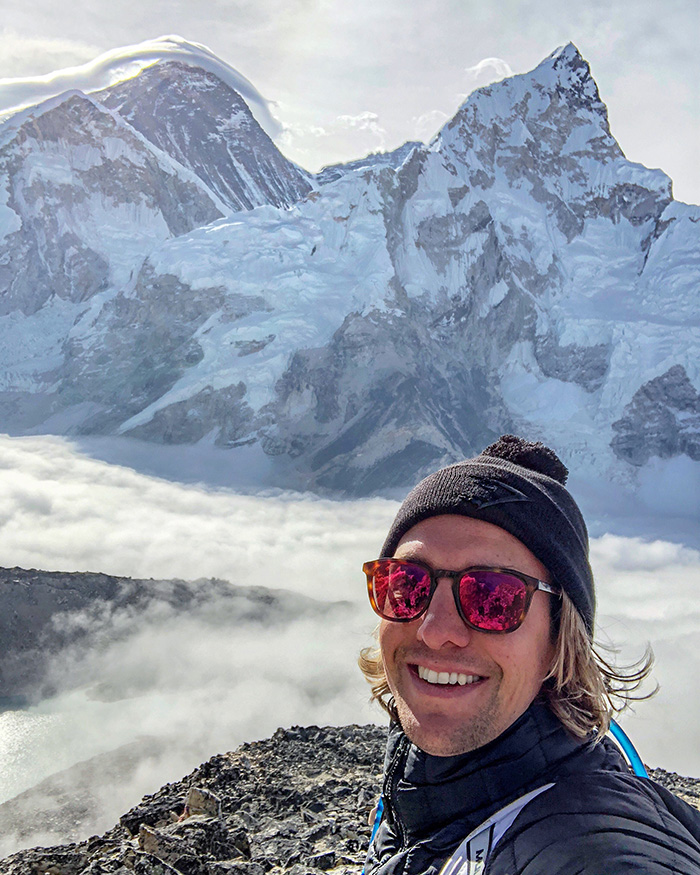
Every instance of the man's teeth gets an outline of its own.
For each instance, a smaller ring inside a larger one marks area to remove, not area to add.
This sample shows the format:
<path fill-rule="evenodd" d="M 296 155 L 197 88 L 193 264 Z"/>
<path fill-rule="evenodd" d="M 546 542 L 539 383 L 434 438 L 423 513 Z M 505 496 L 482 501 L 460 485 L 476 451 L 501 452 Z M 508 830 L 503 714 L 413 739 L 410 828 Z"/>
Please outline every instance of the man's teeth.
<path fill-rule="evenodd" d="M 476 675 L 470 675 L 454 672 L 450 673 L 446 672 L 438 672 L 419 665 L 417 667 L 419 677 L 431 684 L 454 685 L 460 685 L 473 684 L 482 678 Z"/>

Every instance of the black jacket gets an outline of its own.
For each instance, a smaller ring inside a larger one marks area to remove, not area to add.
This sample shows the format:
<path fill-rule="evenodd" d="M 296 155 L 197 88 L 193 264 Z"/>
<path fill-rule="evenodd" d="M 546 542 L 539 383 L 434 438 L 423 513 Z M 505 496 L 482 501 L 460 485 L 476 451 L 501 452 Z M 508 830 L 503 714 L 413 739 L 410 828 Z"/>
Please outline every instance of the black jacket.
<path fill-rule="evenodd" d="M 432 757 L 411 744 L 396 723 L 390 728 L 385 763 L 384 797 L 385 814 L 368 853 L 366 875 L 436 875 L 462 840 L 488 817 L 518 797 L 551 781 L 555 786 L 528 803 L 494 849 L 483 875 L 626 875 L 630 873 L 700 875 L 700 813 L 651 780 L 634 777 L 614 743 L 607 739 L 598 745 L 572 738 L 545 705 L 536 703 L 500 737 L 480 749 L 455 757 Z"/>

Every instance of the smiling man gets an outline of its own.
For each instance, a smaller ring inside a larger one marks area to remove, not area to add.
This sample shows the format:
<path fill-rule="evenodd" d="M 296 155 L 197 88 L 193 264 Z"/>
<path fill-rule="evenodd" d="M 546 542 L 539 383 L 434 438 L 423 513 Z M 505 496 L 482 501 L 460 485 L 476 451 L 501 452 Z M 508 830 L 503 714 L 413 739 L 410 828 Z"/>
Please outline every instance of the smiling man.
<path fill-rule="evenodd" d="M 405 499 L 384 543 L 380 559 L 365 563 L 370 603 L 380 617 L 379 650 L 365 650 L 359 662 L 376 698 L 391 716 L 381 807 L 365 870 L 368 875 L 540 875 L 622 875 L 626 873 L 700 873 L 700 813 L 648 779 L 633 775 L 614 743 L 605 737 L 613 713 L 626 705 L 650 669 L 650 657 L 634 671 L 618 671 L 599 658 L 592 645 L 595 599 L 585 522 L 565 485 L 568 471 L 550 448 L 506 435 L 475 458 L 443 469 L 423 480 Z"/>

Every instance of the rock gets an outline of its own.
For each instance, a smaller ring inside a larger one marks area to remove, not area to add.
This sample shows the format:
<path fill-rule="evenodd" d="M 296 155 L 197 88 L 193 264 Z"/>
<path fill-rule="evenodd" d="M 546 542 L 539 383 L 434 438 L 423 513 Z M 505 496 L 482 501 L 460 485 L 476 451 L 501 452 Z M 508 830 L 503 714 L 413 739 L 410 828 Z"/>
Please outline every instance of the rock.
<path fill-rule="evenodd" d="M 221 803 L 217 796 L 209 791 L 194 787 L 190 787 L 187 800 L 182 818 L 199 815 L 211 817 L 220 817 L 221 813 Z"/>
<path fill-rule="evenodd" d="M 332 871 L 337 875 L 355 875 L 361 867 L 369 837 L 368 815 L 380 791 L 385 731 L 377 726 L 320 728 L 312 726 L 278 730 L 270 739 L 241 746 L 237 751 L 214 757 L 181 781 L 167 785 L 121 817 L 120 823 L 102 836 L 68 846 L 22 851 L 0 862 L 1 875 L 193 875 L 273 875 L 290 870 L 300 875 Z"/>
<path fill-rule="evenodd" d="M 636 466 L 644 465 L 651 456 L 669 458 L 683 453 L 696 461 L 700 461 L 700 395 L 691 382 L 683 365 L 674 365 L 663 374 L 643 384 L 636 392 L 624 409 L 623 416 L 611 425 L 615 433 L 611 445 L 616 455 Z"/>

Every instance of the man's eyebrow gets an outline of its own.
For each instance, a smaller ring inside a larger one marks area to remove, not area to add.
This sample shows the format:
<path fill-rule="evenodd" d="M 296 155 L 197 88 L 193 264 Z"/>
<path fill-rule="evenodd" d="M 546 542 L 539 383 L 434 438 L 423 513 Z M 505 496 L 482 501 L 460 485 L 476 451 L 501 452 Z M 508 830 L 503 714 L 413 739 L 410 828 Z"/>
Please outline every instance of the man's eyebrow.
<path fill-rule="evenodd" d="M 392 557 L 399 561 L 416 561 L 428 565 L 430 564 L 422 556 L 420 550 L 410 550 L 405 554 L 398 556 Z"/>

